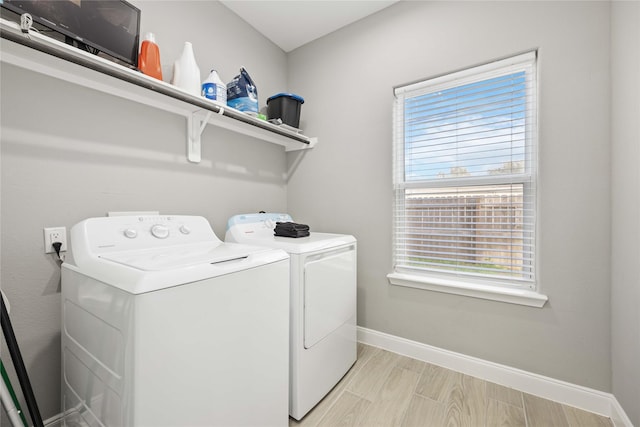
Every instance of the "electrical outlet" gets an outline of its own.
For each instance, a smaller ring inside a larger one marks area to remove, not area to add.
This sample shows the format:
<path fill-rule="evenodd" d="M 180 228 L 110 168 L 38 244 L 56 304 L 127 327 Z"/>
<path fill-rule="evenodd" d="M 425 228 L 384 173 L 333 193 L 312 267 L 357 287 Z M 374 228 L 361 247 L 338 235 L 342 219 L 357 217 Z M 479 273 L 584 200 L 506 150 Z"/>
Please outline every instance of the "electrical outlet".
<path fill-rule="evenodd" d="M 55 250 L 52 243 L 58 242 L 62 243 L 60 251 L 62 252 L 67 250 L 66 227 L 50 227 L 48 228 L 44 228 L 44 243 L 45 253 L 54 253 Z"/>

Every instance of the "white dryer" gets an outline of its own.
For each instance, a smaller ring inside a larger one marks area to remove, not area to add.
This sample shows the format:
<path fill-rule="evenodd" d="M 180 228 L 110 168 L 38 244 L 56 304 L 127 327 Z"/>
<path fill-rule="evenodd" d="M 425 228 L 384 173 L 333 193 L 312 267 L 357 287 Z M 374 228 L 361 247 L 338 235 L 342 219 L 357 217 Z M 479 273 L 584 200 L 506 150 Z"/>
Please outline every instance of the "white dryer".
<path fill-rule="evenodd" d="M 289 253 L 291 258 L 290 365 L 290 393 L 289 414 L 298 421 L 313 408 L 339 381 L 356 361 L 357 353 L 356 320 L 356 239 L 350 235 L 311 232 L 310 236 L 298 238 L 281 237 L 273 235 L 276 222 L 293 222 L 289 214 L 267 213 L 235 215 L 229 219 L 225 238 L 226 242 L 237 242 L 282 249 Z"/>
<path fill-rule="evenodd" d="M 154 216 L 93 217 L 72 227 L 70 235 L 71 251 L 62 269 L 62 386 L 63 412 L 81 416 L 89 426 L 288 426 L 289 258 L 285 251 L 220 242 L 205 218 L 190 216 Z"/>

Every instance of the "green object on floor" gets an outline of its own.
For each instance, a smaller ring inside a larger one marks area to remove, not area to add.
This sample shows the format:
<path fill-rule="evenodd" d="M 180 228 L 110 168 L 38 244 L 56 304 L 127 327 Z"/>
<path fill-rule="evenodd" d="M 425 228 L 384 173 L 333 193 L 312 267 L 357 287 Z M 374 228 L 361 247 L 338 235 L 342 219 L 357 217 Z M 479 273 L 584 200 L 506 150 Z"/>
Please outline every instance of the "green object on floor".
<path fill-rule="evenodd" d="M 2 376 L 4 382 L 11 396 L 13 402 L 19 414 L 24 426 L 28 427 L 26 419 L 21 408 L 18 400 L 2 361 L 0 359 L 0 372 Z"/>

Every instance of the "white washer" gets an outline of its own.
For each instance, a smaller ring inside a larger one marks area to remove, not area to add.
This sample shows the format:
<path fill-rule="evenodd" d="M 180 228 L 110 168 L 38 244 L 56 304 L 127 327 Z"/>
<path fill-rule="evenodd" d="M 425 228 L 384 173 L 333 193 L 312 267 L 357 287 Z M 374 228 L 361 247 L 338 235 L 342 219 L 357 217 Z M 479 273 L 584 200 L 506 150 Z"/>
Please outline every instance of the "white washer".
<path fill-rule="evenodd" d="M 289 258 L 285 251 L 220 242 L 205 218 L 192 216 L 123 216 L 88 219 L 74 226 L 70 234 L 71 251 L 62 269 L 62 382 L 63 412 L 69 411 L 92 426 L 288 426 Z"/>
<path fill-rule="evenodd" d="M 291 264 L 290 387 L 289 414 L 298 421 L 315 406 L 339 381 L 356 361 L 357 353 L 356 320 L 356 239 L 349 235 L 310 232 L 310 236 L 301 238 L 274 237 L 274 228 L 277 221 L 291 222 L 292 218 L 288 214 L 268 213 L 236 215 L 228 221 L 225 241 L 247 243 L 283 249 L 291 255 Z"/>

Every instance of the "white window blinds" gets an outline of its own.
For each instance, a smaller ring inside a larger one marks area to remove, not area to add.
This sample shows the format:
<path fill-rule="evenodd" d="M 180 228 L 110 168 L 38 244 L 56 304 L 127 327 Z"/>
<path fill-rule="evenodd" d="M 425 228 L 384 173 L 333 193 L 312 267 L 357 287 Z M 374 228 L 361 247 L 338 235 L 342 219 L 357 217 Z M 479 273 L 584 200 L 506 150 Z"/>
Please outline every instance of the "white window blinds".
<path fill-rule="evenodd" d="M 487 279 L 509 286 L 535 287 L 536 163 L 537 142 L 536 71 L 536 52 L 525 54 L 406 86 L 397 88 L 394 112 L 394 265 L 397 272 L 454 275 L 465 280 Z"/>

